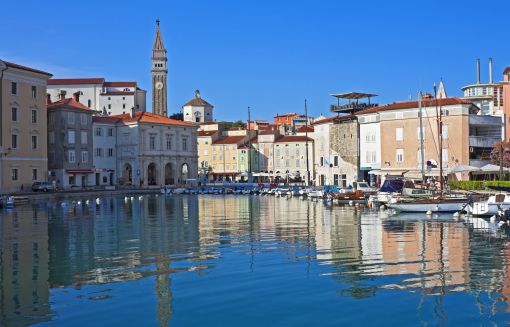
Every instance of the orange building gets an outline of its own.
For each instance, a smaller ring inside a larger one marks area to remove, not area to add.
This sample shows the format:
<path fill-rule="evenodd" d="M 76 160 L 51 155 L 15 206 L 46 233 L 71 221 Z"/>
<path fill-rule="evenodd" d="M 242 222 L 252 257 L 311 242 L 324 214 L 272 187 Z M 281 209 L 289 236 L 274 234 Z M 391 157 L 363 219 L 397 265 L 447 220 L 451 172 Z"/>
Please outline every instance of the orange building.
<path fill-rule="evenodd" d="M 277 114 L 274 118 L 274 124 L 278 126 L 285 125 L 292 125 L 293 119 L 296 118 L 305 118 L 304 116 L 296 113 L 286 113 L 288 114 L 279 115 Z"/>

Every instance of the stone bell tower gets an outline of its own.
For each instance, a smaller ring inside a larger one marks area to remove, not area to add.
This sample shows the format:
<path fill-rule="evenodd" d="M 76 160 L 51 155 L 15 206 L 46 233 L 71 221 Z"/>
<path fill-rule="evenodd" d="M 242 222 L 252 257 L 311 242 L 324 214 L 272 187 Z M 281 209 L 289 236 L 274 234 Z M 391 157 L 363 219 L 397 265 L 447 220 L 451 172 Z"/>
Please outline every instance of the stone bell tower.
<path fill-rule="evenodd" d="M 155 39 L 152 51 L 152 67 L 151 71 L 152 75 L 152 112 L 159 115 L 167 117 L 167 72 L 168 74 L 166 50 L 164 47 L 160 29 L 160 22 L 157 18 L 156 23 L 157 27 L 155 37 Z"/>

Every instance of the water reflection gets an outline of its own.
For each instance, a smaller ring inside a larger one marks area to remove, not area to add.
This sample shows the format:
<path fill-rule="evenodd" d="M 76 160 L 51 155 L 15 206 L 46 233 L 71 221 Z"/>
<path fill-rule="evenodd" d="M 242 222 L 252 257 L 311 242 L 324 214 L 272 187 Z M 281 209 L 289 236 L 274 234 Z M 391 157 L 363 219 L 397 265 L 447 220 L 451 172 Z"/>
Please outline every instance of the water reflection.
<path fill-rule="evenodd" d="M 84 302 L 114 301 L 114 285 L 150 279 L 152 287 L 139 290 L 153 299 L 151 311 L 155 322 L 164 327 L 172 323 L 177 307 L 181 312 L 193 306 L 183 299 L 186 292 L 203 299 L 206 290 L 194 287 L 188 281 L 208 280 L 210 288 L 216 279 L 231 285 L 231 292 L 237 294 L 247 285 L 254 289 L 265 289 L 271 297 L 283 289 L 292 292 L 291 279 L 299 279 L 301 285 L 329 280 L 335 283 L 322 288 L 306 288 L 310 297 L 317 291 L 317 300 L 326 299 L 324 292 L 333 289 L 337 299 L 351 298 L 361 301 L 377 301 L 377 294 L 383 292 L 404 292 L 418 295 L 415 311 L 423 323 L 448 322 L 452 312 L 443 301 L 450 294 L 462 294 L 473 307 L 482 321 L 490 320 L 508 309 L 510 294 L 508 277 L 510 252 L 505 230 L 475 219 L 454 219 L 450 216 L 396 215 L 354 207 L 326 207 L 323 203 L 268 197 L 211 196 L 155 196 L 106 198 L 96 203 L 95 199 L 47 203 L 1 211 L 0 276 L 0 324 L 22 325 L 60 319 L 58 312 L 63 309 L 57 296 L 62 289 L 77 295 L 69 300 L 77 311 Z M 229 292 L 225 291 L 208 295 L 216 302 L 229 297 Z M 120 308 L 129 310 L 129 305 L 118 299 Z M 92 313 L 81 309 L 79 316 Z M 336 305 L 330 298 L 329 305 Z M 99 289 L 88 288 L 100 285 Z"/>

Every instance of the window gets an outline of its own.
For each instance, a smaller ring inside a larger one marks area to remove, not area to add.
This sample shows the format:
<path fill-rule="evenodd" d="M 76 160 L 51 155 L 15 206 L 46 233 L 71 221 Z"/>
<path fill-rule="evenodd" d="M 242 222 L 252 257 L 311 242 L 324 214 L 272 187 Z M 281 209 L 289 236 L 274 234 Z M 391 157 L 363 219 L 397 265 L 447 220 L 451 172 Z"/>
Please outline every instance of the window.
<path fill-rule="evenodd" d="M 81 154 L 81 162 L 84 163 L 88 163 L 88 151 L 82 151 Z"/>
<path fill-rule="evenodd" d="M 334 156 L 334 166 L 337 167 L 338 167 L 339 161 L 339 160 L 338 156 Z"/>
<path fill-rule="evenodd" d="M 55 142 L 55 134 L 52 130 L 51 132 L 48 132 L 48 143 L 50 144 L 54 144 Z"/>
<path fill-rule="evenodd" d="M 18 86 L 16 82 L 11 82 L 11 94 L 14 95 L 18 95 Z"/>
<path fill-rule="evenodd" d="M 108 128 L 108 134 L 107 135 L 111 137 L 112 135 L 113 137 L 113 128 Z"/>
<path fill-rule="evenodd" d="M 113 157 L 113 153 L 114 149 L 112 148 L 108 148 L 108 157 Z"/>
<path fill-rule="evenodd" d="M 203 150 L 203 155 L 208 155 L 208 150 L 206 149 Z"/>
<path fill-rule="evenodd" d="M 74 163 L 76 162 L 75 151 L 73 150 L 69 150 L 68 153 L 68 162 L 70 163 Z"/>
<path fill-rule="evenodd" d="M 232 170 L 235 171 L 237 171 L 237 165 L 233 164 L 232 166 Z"/>
<path fill-rule="evenodd" d="M 36 109 L 32 109 L 31 112 L 31 122 L 34 124 L 38 123 L 38 118 L 37 111 Z"/>
<path fill-rule="evenodd" d="M 226 169 L 224 170 L 229 171 L 230 167 L 229 164 L 226 164 Z"/>
<path fill-rule="evenodd" d="M 70 144 L 74 144 L 75 142 L 75 131 L 73 130 L 69 130 L 68 133 L 68 143 Z"/>
<path fill-rule="evenodd" d="M 126 105 L 125 107 L 125 104 L 122 104 L 122 108 L 125 109 Z"/>
<path fill-rule="evenodd" d="M 320 157 L 320 166 L 323 167 L 324 165 L 324 157 Z"/>
<path fill-rule="evenodd" d="M 88 138 L 87 133 L 88 135 L 87 131 L 81 131 L 80 135 L 81 143 L 82 144 L 87 144 L 88 142 Z"/>
<path fill-rule="evenodd" d="M 166 138 L 166 148 L 167 150 L 171 150 L 172 148 L 172 135 L 167 135 Z M 204 154 L 206 154 L 207 150 L 204 150 Z"/>
<path fill-rule="evenodd" d="M 182 150 L 184 151 L 188 151 L 187 142 L 187 138 L 183 138 L 182 141 Z"/>
<path fill-rule="evenodd" d="M 298 158 L 297 157 L 295 166 L 299 168 L 300 166 L 300 159 Z"/>
<path fill-rule="evenodd" d="M 421 140 L 421 136 L 420 138 L 421 134 L 420 128 L 418 125 L 417 130 L 417 139 L 420 140 Z M 426 138 L 426 134 L 425 130 L 426 131 L 425 127 L 422 128 L 423 136 L 423 140 L 427 139 Z"/>
<path fill-rule="evenodd" d="M 35 98 L 33 99 L 37 98 L 37 90 L 36 86 L 31 86 L 31 92 L 32 98 Z"/>
<path fill-rule="evenodd" d="M 18 121 L 18 109 L 16 107 L 12 107 L 11 110 L 11 120 L 15 122 Z"/>
<path fill-rule="evenodd" d="M 69 179 L 69 185 L 75 185 L 76 179 L 75 180 L 75 175 L 70 175 L 68 181 Z"/>
<path fill-rule="evenodd" d="M 108 109 L 111 109 L 111 104 L 108 104 Z"/>
<path fill-rule="evenodd" d="M 98 127 L 96 127 L 95 131 L 95 135 L 98 136 L 102 136 L 102 128 Z"/>
<path fill-rule="evenodd" d="M 103 155 L 103 149 L 101 148 L 96 148 L 95 151 L 95 156 L 98 157 L 102 157 Z"/>
<path fill-rule="evenodd" d="M 403 139 L 403 128 L 399 127 L 400 128 L 396 128 L 396 141 L 402 141 Z"/>
<path fill-rule="evenodd" d="M 156 138 L 154 135 L 151 135 L 149 139 L 149 149 L 151 150 L 155 150 L 155 146 Z"/>
<path fill-rule="evenodd" d="M 11 148 L 13 149 L 17 149 L 18 147 L 18 135 L 16 134 L 12 134 L 11 139 Z"/>
<path fill-rule="evenodd" d="M 448 149 L 442 149 L 442 159 L 443 163 L 448 163 L 449 160 L 448 155 Z"/>
<path fill-rule="evenodd" d="M 38 170 L 34 168 L 30 171 L 32 171 L 32 180 L 37 180 L 38 172 Z"/>
<path fill-rule="evenodd" d="M 404 150 L 402 149 L 396 149 L 396 161 L 400 163 L 402 163 L 404 160 Z"/>
<path fill-rule="evenodd" d="M 338 174 L 334 174 L 333 177 L 333 182 L 334 186 L 338 186 L 339 185 L 340 177 L 339 179 L 340 175 Z"/>
<path fill-rule="evenodd" d="M 68 115 L 68 120 L 69 124 L 75 124 L 75 116 L 74 112 L 69 112 Z"/>
<path fill-rule="evenodd" d="M 90 109 L 91 107 L 91 101 L 89 98 L 87 101 L 87 105 Z"/>
<path fill-rule="evenodd" d="M 87 115 L 85 114 L 81 114 L 80 117 L 81 121 L 81 125 L 86 125 L 87 123 Z"/>
<path fill-rule="evenodd" d="M 19 170 L 17 168 L 13 168 L 11 171 L 11 178 L 13 181 L 17 181 L 19 178 Z"/>
<path fill-rule="evenodd" d="M 442 127 L 442 138 L 444 139 L 448 139 L 448 126 L 443 124 Z"/>
<path fill-rule="evenodd" d="M 34 150 L 38 148 L 38 137 L 36 135 L 32 135 L 31 138 L 31 149 Z"/>

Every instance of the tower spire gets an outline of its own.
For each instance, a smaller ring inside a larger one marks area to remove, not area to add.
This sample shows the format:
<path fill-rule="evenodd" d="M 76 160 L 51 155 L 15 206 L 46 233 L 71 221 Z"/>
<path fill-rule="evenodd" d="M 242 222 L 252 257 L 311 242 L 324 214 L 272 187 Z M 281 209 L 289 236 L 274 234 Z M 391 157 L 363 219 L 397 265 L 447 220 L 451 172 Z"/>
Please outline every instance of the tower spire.
<path fill-rule="evenodd" d="M 164 46 L 160 29 L 160 22 L 158 18 L 156 21 L 156 29 L 154 45 L 152 51 L 152 71 L 151 69 L 152 77 L 152 113 L 167 117 L 167 59 L 166 50 Z"/>

